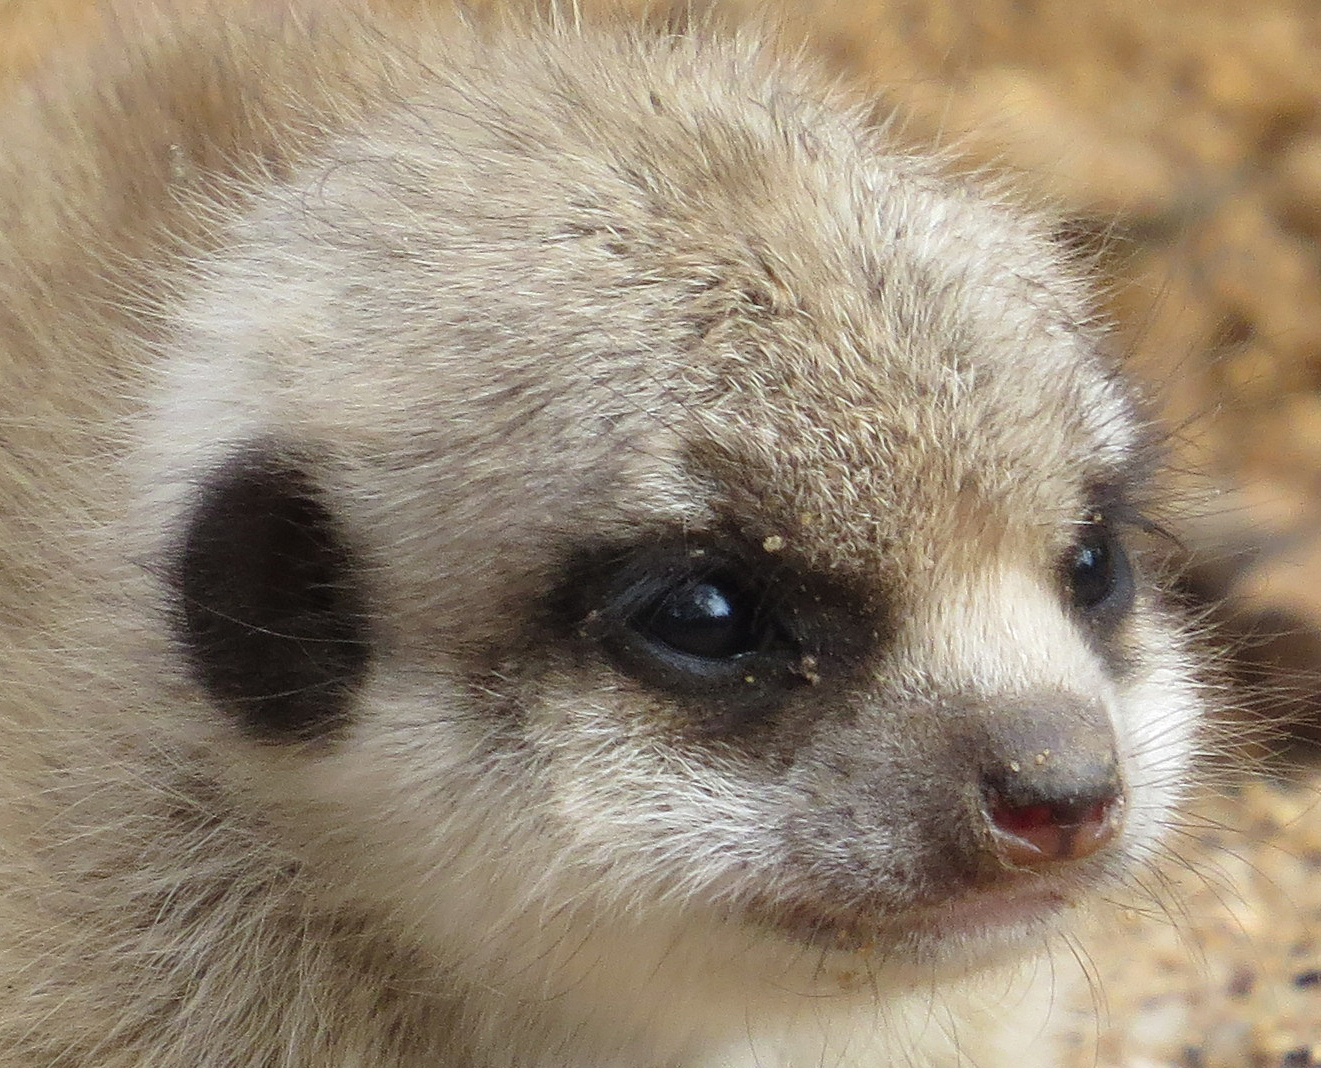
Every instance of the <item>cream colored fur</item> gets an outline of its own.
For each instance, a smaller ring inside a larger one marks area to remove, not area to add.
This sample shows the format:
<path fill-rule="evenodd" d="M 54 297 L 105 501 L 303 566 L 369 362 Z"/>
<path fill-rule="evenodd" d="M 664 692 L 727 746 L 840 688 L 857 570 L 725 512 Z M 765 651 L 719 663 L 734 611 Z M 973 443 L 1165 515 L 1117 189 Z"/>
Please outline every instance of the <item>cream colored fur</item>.
<path fill-rule="evenodd" d="M 760 926 L 745 915 L 753 898 L 803 896 L 812 878 L 786 860 L 798 816 L 838 789 L 843 833 L 812 839 L 833 885 L 923 863 L 941 815 L 926 800 L 955 697 L 989 716 L 1002 697 L 1045 688 L 1097 697 L 1116 726 L 1129 818 L 1105 880 L 1069 893 L 1081 903 L 1111 896 L 1150 861 L 1184 780 L 1201 706 L 1180 633 L 1145 582 L 1123 637 L 1127 673 L 1101 657 L 1050 583 L 1092 479 L 1118 476 L 1144 434 L 1069 271 L 1036 219 L 895 149 L 812 70 L 775 59 L 752 32 L 671 37 L 561 17 L 512 25 L 298 0 L 116 17 L 92 52 L 57 58 L 0 120 L 0 973 L 0 1064 L 7 1068 L 721 1068 L 1050 1063 L 1049 1014 L 1071 969 L 1076 912 L 939 933 L 939 916 L 881 923 L 870 946 L 823 950 Z M 595 659 L 507 643 L 568 545 L 671 526 L 699 532 L 720 521 L 822 573 L 850 576 L 903 606 L 895 634 L 847 692 L 864 714 L 815 730 L 792 759 L 674 741 L 681 709 Z M 378 651 L 343 738 L 279 744 L 249 740 L 189 677 L 172 636 L 167 559 L 205 473 L 244 441 L 294 442 L 361 550 Z"/>

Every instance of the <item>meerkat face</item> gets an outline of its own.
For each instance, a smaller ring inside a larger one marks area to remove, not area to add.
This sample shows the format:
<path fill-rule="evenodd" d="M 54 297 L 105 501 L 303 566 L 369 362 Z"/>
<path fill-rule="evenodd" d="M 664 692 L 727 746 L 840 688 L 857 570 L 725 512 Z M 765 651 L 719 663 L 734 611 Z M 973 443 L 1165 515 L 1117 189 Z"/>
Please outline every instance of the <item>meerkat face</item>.
<path fill-rule="evenodd" d="M 1140 554 L 1144 432 L 1051 245 L 1018 216 L 896 154 L 795 75 L 772 75 L 740 48 L 676 43 L 608 62 L 609 43 L 579 41 L 474 60 L 456 82 L 430 83 L 328 148 L 322 160 L 261 195 L 180 295 L 144 456 L 144 516 L 169 572 L 160 597 L 175 644 L 173 693 L 215 773 L 344 901 L 387 912 L 408 932 L 493 986 L 593 972 L 611 951 L 645 976 L 694 974 L 693 998 L 721 980 L 822 982 L 822 960 L 862 959 L 873 976 L 960 972 L 1039 945 L 1072 906 L 1129 880 L 1153 850 L 1189 756 L 1198 700 Z"/>

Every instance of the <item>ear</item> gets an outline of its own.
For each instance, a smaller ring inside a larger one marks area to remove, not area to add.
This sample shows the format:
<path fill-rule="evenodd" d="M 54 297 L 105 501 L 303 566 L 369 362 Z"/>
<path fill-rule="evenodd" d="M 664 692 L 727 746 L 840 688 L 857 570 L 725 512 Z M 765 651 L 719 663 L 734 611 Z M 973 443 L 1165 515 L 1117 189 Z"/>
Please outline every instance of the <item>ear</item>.
<path fill-rule="evenodd" d="M 371 646 L 359 558 L 342 534 L 331 506 L 307 470 L 268 446 L 253 445 L 233 455 L 204 479 L 190 512 L 174 570 L 177 605 L 175 632 L 198 682 L 215 703 L 255 736 L 271 740 L 323 736 L 341 726 L 349 714 L 352 695 L 369 670 Z"/>

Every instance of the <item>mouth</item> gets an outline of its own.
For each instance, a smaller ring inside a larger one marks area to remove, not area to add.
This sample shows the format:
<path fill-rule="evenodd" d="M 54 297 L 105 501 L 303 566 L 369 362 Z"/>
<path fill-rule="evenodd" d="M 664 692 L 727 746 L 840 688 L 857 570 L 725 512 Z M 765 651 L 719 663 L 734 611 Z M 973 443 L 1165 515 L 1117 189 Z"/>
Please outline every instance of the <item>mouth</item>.
<path fill-rule="evenodd" d="M 977 892 L 964 895 L 937 906 L 931 906 L 904 914 L 894 923 L 904 929 L 921 931 L 936 937 L 965 939 L 983 937 L 1004 938 L 1039 930 L 1071 906 L 1070 900 L 1058 889 L 1023 892 Z"/>
<path fill-rule="evenodd" d="M 752 908 L 751 919 L 796 943 L 820 949 L 858 954 L 880 951 L 903 954 L 938 951 L 943 947 L 973 953 L 980 944 L 987 949 L 1010 946 L 1043 931 L 1074 903 L 1058 888 L 1009 891 L 968 891 L 935 904 L 894 911 L 863 907 L 840 909 L 804 901 Z"/>

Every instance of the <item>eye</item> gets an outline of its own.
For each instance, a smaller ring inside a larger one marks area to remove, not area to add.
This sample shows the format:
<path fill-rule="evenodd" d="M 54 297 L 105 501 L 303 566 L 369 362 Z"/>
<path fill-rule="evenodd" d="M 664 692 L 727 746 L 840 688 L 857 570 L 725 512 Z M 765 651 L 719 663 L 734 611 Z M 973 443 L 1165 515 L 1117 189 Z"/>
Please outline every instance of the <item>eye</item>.
<path fill-rule="evenodd" d="M 1119 614 L 1131 606 L 1134 594 L 1133 574 L 1126 554 L 1111 525 L 1098 513 L 1090 517 L 1083 527 L 1081 535 L 1066 560 L 1066 577 L 1075 607 L 1089 613 Z"/>
<path fill-rule="evenodd" d="M 728 576 L 713 576 L 684 581 L 665 592 L 633 617 L 630 624 L 645 637 L 680 653 L 709 660 L 731 660 L 757 651 L 767 644 L 767 630 L 758 618 L 755 600 Z"/>
<path fill-rule="evenodd" d="M 760 713 L 772 706 L 787 689 L 803 679 L 799 666 L 804 655 L 797 638 L 796 618 L 782 596 L 784 581 L 772 582 L 756 565 L 746 565 L 739 558 L 712 550 L 661 547 L 648 548 L 622 564 L 599 595 L 599 607 L 589 611 L 583 634 L 596 637 L 620 671 L 666 693 L 717 701 L 723 712 Z"/>

